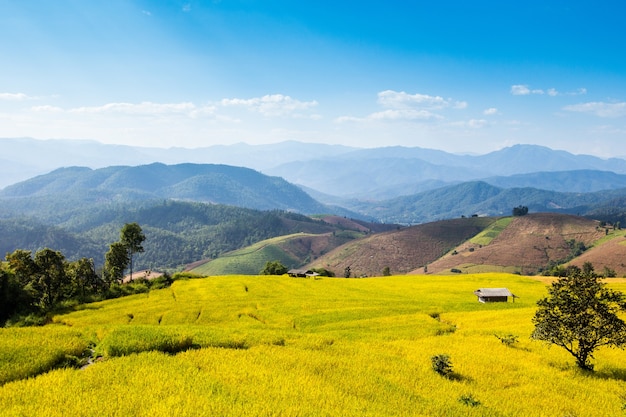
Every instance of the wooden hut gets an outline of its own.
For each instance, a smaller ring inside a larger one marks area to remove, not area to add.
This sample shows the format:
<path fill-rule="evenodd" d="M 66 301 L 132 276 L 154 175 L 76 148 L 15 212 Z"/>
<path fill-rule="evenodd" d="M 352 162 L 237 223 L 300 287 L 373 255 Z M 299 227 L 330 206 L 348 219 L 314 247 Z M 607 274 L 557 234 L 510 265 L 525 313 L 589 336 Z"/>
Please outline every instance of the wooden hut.
<path fill-rule="evenodd" d="M 478 297 L 478 301 L 483 303 L 490 302 L 508 302 L 508 298 L 511 297 L 513 302 L 516 296 L 510 292 L 507 288 L 481 288 L 473 292 Z"/>

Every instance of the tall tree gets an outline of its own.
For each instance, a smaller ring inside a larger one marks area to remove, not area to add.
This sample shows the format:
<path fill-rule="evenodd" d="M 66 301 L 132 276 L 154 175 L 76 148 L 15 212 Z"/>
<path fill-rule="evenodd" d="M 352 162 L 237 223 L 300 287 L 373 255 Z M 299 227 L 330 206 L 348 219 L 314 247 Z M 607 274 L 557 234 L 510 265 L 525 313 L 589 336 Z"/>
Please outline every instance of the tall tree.
<path fill-rule="evenodd" d="M 549 296 L 538 301 L 538 308 L 533 319 L 536 328 L 530 337 L 562 347 L 574 357 L 579 367 L 586 370 L 592 370 L 593 366 L 590 361 L 593 357 L 593 352 L 601 346 L 622 347 L 626 346 L 626 324 L 617 316 L 621 312 L 626 311 L 626 302 L 622 293 L 607 288 L 591 270 L 584 274 L 580 269 L 552 283 L 548 290 Z"/>
<path fill-rule="evenodd" d="M 64 298 L 68 284 L 65 267 L 65 258 L 62 253 L 48 248 L 44 248 L 36 253 L 34 259 L 37 269 L 33 286 L 38 291 L 40 307 L 44 310 L 48 310 L 54 306 L 57 302 Z"/>
<path fill-rule="evenodd" d="M 138 223 L 127 223 L 122 227 L 120 234 L 120 242 L 127 248 L 130 270 L 130 278 L 132 282 L 133 268 L 133 257 L 135 253 L 141 253 L 145 251 L 142 245 L 146 238 L 141 228 Z"/>
<path fill-rule="evenodd" d="M 120 242 L 116 242 L 109 245 L 109 250 L 105 255 L 105 264 L 104 268 L 105 272 L 105 279 L 109 285 L 114 281 L 121 282 L 124 275 L 124 271 L 127 267 L 129 263 L 128 249 Z"/>

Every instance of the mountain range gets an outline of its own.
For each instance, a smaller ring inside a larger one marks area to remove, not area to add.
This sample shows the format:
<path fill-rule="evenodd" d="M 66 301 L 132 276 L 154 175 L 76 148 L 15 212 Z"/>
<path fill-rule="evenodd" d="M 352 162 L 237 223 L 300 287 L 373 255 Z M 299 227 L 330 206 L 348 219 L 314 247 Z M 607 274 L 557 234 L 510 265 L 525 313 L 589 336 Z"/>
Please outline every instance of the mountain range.
<path fill-rule="evenodd" d="M 151 267 L 172 267 L 191 262 L 219 257 L 225 253 L 272 237 L 296 233 L 340 233 L 350 229 L 349 240 L 378 231 L 377 223 L 391 228 L 454 219 L 510 216 L 513 207 L 524 206 L 532 213 L 549 212 L 578 215 L 613 224 L 620 222 L 626 225 L 626 161 L 618 158 L 604 159 L 586 155 L 575 155 L 538 146 L 519 145 L 481 156 L 457 155 L 435 150 L 395 147 L 368 149 L 290 142 L 261 146 L 241 145 L 209 147 L 195 150 L 175 148 L 169 150 L 108 145 L 87 141 L 39 141 L 31 139 L 3 139 L 8 145 L 4 157 L 11 156 L 10 163 L 0 166 L 6 182 L 15 166 L 28 166 L 35 170 L 54 169 L 5 186 L 0 192 L 0 229 L 3 235 L 2 249 L 6 252 L 19 248 L 35 250 L 50 245 L 66 249 L 70 257 L 89 255 L 99 259 L 124 222 L 137 221 L 146 227 L 147 233 L 156 242 L 144 264 Z M 365 226 L 311 223 L 311 216 L 321 214 L 364 221 Z M 317 246 L 308 256 L 320 256 L 331 248 Z M 323 238 L 318 241 L 339 243 L 340 239 Z M 223 161 L 237 161 L 232 166 Z"/>

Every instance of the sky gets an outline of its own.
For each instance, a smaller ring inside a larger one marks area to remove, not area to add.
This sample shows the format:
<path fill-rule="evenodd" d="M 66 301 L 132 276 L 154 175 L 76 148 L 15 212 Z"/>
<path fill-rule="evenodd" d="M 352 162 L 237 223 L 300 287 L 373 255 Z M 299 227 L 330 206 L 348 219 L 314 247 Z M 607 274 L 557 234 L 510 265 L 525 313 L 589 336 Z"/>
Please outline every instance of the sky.
<path fill-rule="evenodd" d="M 266 144 L 292 140 L 369 148 L 395 145 L 445 150 L 449 152 L 483 154 L 517 144 L 537 144 L 576 153 L 605 157 L 626 155 L 626 1 L 494 0 L 405 1 L 299 0 L 0 0 L 0 138 L 79 139 L 138 146 L 191 148 L 239 143 Z"/>

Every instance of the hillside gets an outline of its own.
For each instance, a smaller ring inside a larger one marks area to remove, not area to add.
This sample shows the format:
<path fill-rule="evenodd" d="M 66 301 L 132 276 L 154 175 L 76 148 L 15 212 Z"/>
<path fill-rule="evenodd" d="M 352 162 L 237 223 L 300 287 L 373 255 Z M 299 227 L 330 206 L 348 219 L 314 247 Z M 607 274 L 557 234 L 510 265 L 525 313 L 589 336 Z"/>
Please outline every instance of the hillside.
<path fill-rule="evenodd" d="M 515 218 L 486 244 L 473 239 L 460 245 L 453 251 L 428 265 L 428 274 L 449 273 L 453 268 L 465 273 L 488 271 L 507 271 L 531 275 L 539 273 L 551 262 L 566 260 L 572 253 L 572 241 L 581 242 L 588 248 L 597 240 L 605 236 L 605 229 L 599 227 L 599 222 L 576 216 L 546 213 L 538 213 Z M 423 273 L 423 269 L 415 268 L 411 273 Z M 617 260 L 612 261 L 613 266 Z"/>
<path fill-rule="evenodd" d="M 430 263 L 434 261 L 456 246 L 483 230 L 493 222 L 494 218 L 481 218 L 475 217 L 448 220 L 424 224 L 372 235 L 346 244 L 308 264 L 309 268 L 321 267 L 331 270 L 338 276 L 342 276 L 346 268 L 350 267 L 352 276 L 378 276 L 382 274 L 384 268 L 389 267 L 392 274 L 403 274 Z"/>

